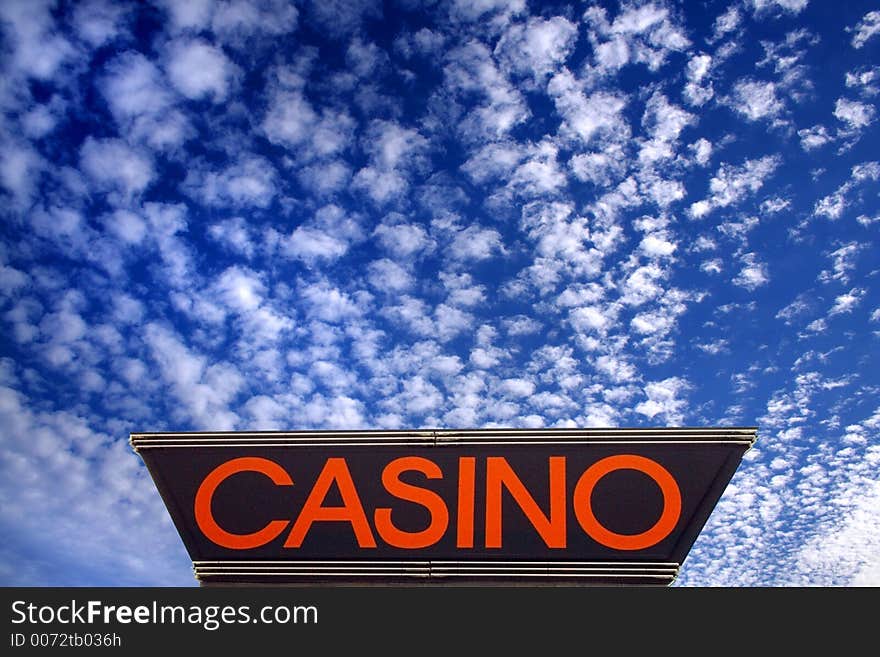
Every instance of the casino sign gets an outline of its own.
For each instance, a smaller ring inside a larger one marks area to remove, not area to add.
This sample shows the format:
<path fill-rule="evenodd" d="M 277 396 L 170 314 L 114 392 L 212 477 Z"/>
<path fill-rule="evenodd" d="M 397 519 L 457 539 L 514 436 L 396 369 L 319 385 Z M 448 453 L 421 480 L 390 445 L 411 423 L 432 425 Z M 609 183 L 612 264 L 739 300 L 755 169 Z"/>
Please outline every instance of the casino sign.
<path fill-rule="evenodd" d="M 756 436 L 756 427 L 687 428 L 493 429 L 453 430 L 131 433 L 130 444 L 143 459 L 193 562 L 194 574 L 202 585 L 243 584 L 380 584 L 671 585 L 696 538 Z"/>

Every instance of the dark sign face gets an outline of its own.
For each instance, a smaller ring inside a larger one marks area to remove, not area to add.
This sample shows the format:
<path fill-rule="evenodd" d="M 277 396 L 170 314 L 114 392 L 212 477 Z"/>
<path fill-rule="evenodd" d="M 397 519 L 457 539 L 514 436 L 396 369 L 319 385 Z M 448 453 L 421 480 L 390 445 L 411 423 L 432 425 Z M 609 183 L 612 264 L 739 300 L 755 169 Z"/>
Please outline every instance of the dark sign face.
<path fill-rule="evenodd" d="M 196 575 L 202 582 L 289 582 L 498 581 L 669 584 L 756 434 L 753 428 L 725 429 L 501 430 L 400 432 L 168 434 L 132 434 L 131 444 L 142 455 L 193 561 Z"/>

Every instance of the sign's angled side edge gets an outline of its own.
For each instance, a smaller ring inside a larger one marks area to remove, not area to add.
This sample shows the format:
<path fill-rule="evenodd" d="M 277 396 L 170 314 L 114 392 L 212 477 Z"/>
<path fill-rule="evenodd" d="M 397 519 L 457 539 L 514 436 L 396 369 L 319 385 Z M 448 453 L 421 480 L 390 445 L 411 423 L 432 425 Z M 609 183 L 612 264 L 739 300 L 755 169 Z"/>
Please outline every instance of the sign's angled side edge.
<path fill-rule="evenodd" d="M 182 539 L 183 546 L 192 561 L 195 557 L 188 546 L 195 544 L 195 538 L 190 529 L 182 520 L 185 516 L 183 512 L 179 507 L 174 496 L 171 492 L 172 488 L 160 473 L 160 468 L 153 466 L 152 457 L 145 456 L 137 447 L 135 442 L 130 436 L 130 442 L 136 454 L 140 457 L 156 488 L 165 505 L 173 525 Z"/>
<path fill-rule="evenodd" d="M 757 439 L 757 430 L 756 428 L 751 444 L 741 450 L 732 450 L 722 466 L 712 484 L 703 497 L 699 504 L 691 522 L 681 536 L 678 543 L 675 547 L 673 553 L 679 563 L 684 565 L 686 558 L 697 539 L 742 462 L 744 456 L 751 448 Z"/>

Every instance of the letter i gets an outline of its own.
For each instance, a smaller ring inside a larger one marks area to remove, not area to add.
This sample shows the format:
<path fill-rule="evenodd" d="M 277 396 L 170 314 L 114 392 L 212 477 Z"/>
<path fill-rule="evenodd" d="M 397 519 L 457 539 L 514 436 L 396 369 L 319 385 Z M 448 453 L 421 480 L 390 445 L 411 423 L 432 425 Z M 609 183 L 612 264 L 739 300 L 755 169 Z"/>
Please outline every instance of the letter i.
<path fill-rule="evenodd" d="M 456 548 L 473 548 L 474 542 L 474 515 L 475 493 L 475 457 L 459 457 L 459 464 L 457 534 Z"/>

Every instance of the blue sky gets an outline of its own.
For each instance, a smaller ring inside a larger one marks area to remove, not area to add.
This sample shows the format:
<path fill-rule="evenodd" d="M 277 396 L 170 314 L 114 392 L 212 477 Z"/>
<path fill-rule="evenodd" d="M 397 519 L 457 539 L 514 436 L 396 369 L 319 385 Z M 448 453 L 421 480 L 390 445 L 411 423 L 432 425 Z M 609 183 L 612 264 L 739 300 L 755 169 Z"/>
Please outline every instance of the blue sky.
<path fill-rule="evenodd" d="M 0 212 L 3 221 L 0 248 L 0 585 L 195 585 L 188 557 L 146 470 L 127 444 L 129 431 L 245 429 L 758 425 L 760 439 L 744 460 L 686 561 L 676 586 L 880 586 L 880 311 L 878 98 L 880 94 L 880 12 L 874 1 L 771 0 L 601 2 L 302 0 L 0 2 Z"/>

